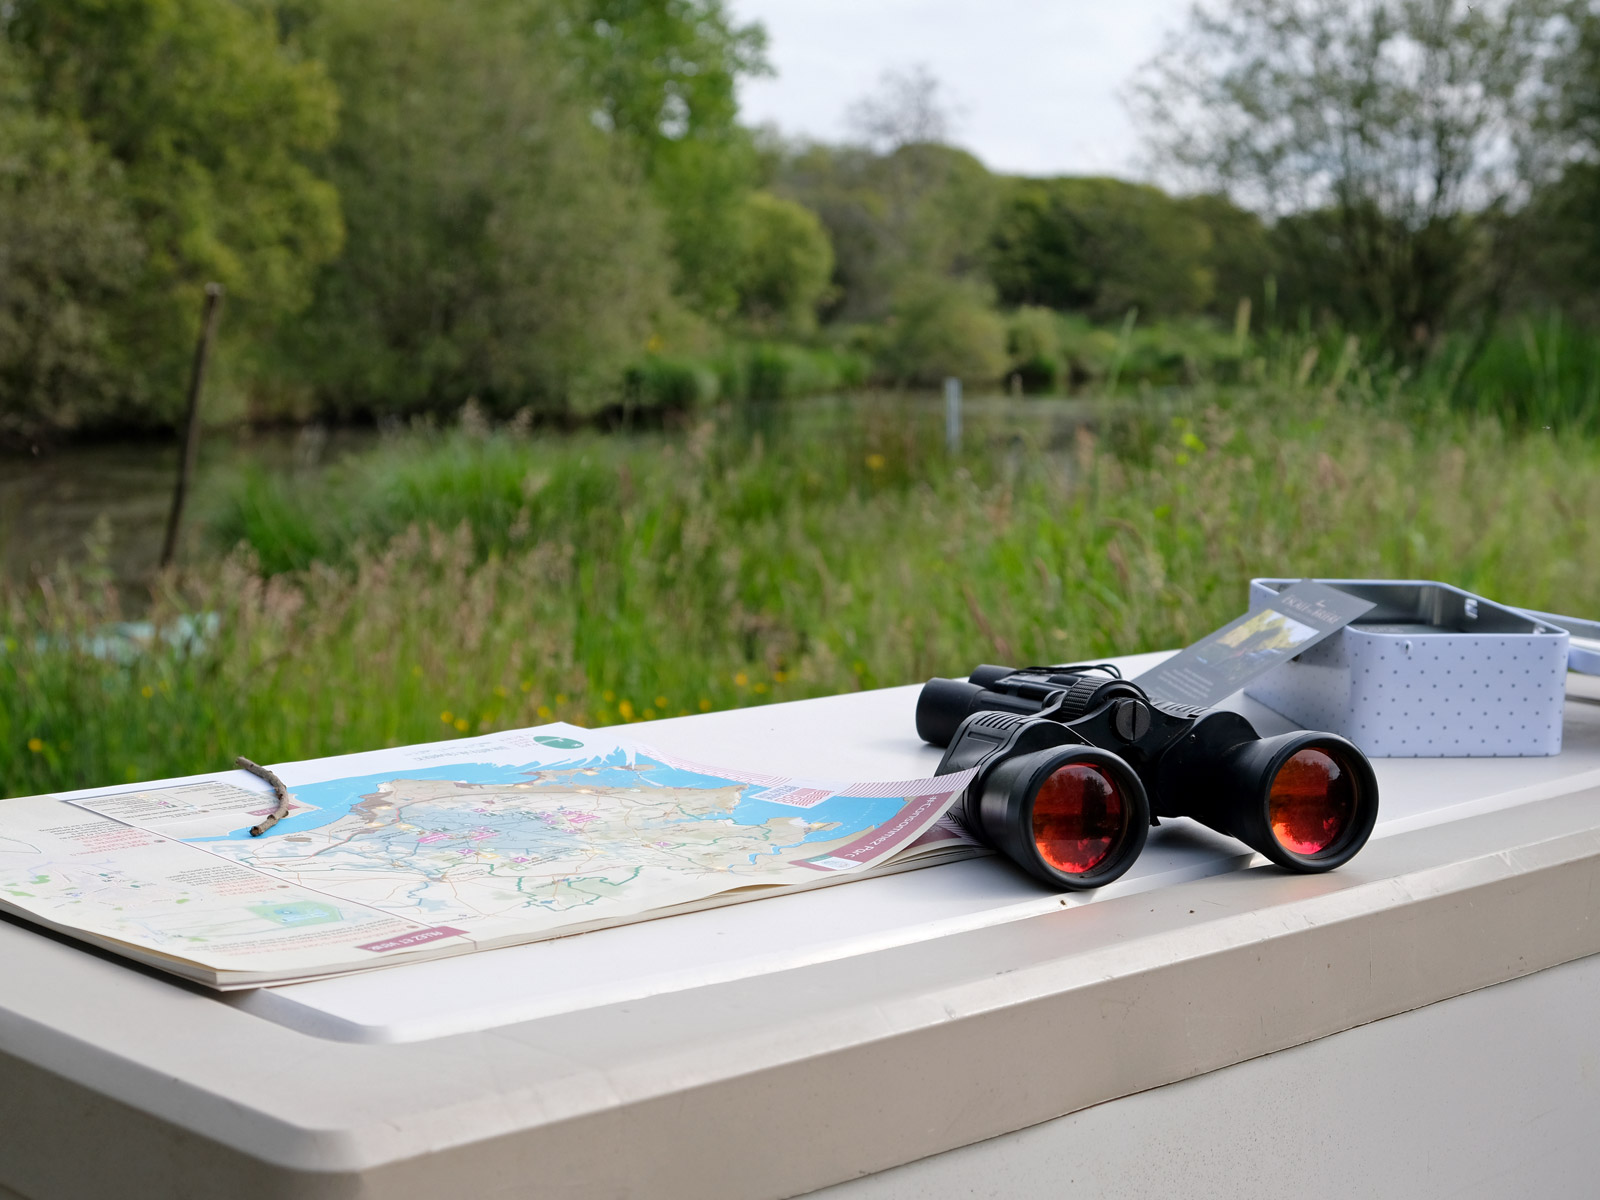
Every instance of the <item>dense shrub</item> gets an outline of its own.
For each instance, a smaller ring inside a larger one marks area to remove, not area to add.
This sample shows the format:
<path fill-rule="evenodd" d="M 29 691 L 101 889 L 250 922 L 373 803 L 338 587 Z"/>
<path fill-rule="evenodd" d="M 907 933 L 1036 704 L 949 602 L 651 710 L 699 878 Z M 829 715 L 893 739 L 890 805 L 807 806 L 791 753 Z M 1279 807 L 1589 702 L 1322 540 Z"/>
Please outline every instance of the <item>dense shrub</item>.
<path fill-rule="evenodd" d="M 1133 306 L 1150 315 L 1194 312 L 1205 308 L 1213 295 L 1213 275 L 1208 260 L 1212 245 L 1210 229 L 1193 210 L 1157 188 L 1106 178 L 1012 180 L 993 231 L 990 272 L 1003 302 L 1085 312 L 1098 318 L 1117 318 Z"/>
<path fill-rule="evenodd" d="M 1026 393 L 1047 393 L 1055 390 L 1062 378 L 1061 346 L 1058 315 L 1047 309 L 1025 306 L 1010 313 L 1006 319 L 1007 380 L 1015 379 Z"/>
<path fill-rule="evenodd" d="M 887 332 L 879 368 L 887 379 L 897 383 L 933 386 L 949 376 L 981 384 L 998 381 L 1006 366 L 1006 330 L 985 288 L 971 282 L 925 277 L 906 285 L 897 299 Z"/>
<path fill-rule="evenodd" d="M 713 401 L 719 393 L 718 376 L 708 365 L 696 360 L 652 355 L 628 367 L 624 379 L 624 406 L 637 407 L 668 413 L 686 413 Z"/>
<path fill-rule="evenodd" d="M 833 248 L 817 216 L 802 205 L 765 192 L 754 192 L 748 196 L 744 211 L 743 244 L 738 283 L 740 313 L 755 327 L 772 333 L 809 334 L 816 326 L 817 310 L 829 288 L 834 265 Z"/>
<path fill-rule="evenodd" d="M 719 359 L 721 394 L 729 399 L 770 400 L 816 394 L 859 387 L 868 379 L 868 363 L 859 352 L 825 347 L 806 347 L 774 342 L 757 342 L 748 344 L 734 343 Z"/>

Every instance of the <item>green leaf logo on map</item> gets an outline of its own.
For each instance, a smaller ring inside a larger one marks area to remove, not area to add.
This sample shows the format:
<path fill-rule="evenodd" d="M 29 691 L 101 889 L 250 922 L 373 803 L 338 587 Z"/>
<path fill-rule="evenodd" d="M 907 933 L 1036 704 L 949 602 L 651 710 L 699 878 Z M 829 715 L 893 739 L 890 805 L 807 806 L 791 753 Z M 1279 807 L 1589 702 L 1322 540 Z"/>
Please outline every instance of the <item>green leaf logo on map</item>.
<path fill-rule="evenodd" d="M 277 905 L 252 905 L 249 909 L 260 917 L 286 927 L 291 927 L 338 922 L 342 919 L 340 910 L 332 905 L 316 902 L 301 901 Z"/>
<path fill-rule="evenodd" d="M 542 735 L 534 737 L 534 741 L 545 746 L 558 749 L 574 749 L 583 747 L 583 742 L 567 737 Z"/>

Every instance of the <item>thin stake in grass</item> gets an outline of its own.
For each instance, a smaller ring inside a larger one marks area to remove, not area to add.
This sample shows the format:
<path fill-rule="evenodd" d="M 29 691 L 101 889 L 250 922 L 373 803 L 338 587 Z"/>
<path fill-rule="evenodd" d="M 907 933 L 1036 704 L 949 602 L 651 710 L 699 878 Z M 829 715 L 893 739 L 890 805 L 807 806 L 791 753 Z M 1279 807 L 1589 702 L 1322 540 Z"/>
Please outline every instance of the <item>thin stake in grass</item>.
<path fill-rule="evenodd" d="M 200 403 L 211 345 L 215 335 L 224 288 L 220 283 L 208 283 L 205 288 L 205 298 L 201 329 L 196 347 L 189 388 L 183 450 L 160 558 L 160 567 L 164 569 L 171 565 L 176 553 L 180 529 L 190 480 L 196 469 L 200 428 Z"/>

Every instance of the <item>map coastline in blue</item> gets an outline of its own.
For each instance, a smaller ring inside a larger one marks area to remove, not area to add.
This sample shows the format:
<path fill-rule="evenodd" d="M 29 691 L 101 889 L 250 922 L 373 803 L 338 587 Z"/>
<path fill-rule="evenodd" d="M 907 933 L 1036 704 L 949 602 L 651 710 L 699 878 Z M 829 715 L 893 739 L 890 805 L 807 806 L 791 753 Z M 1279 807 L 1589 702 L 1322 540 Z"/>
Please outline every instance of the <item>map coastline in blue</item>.
<path fill-rule="evenodd" d="M 335 823 L 349 814 L 356 805 L 397 779 L 437 780 L 483 785 L 506 785 L 529 782 L 530 777 L 544 772 L 582 770 L 596 772 L 588 780 L 598 787 L 621 788 L 646 786 L 713 789 L 740 786 L 740 795 L 732 810 L 709 814 L 704 819 L 728 819 L 739 825 L 756 826 L 773 819 L 796 819 L 834 827 L 814 830 L 792 844 L 858 835 L 890 820 L 905 803 L 902 797 L 866 797 L 837 795 L 804 809 L 760 799 L 766 787 L 675 767 L 620 749 L 606 755 L 513 765 L 486 763 L 458 763 L 439 766 L 399 768 L 380 773 L 334 779 L 291 788 L 295 800 L 312 808 L 286 818 L 262 835 L 262 839 L 294 835 Z M 185 839 L 194 843 L 252 840 L 246 825 L 223 836 Z"/>

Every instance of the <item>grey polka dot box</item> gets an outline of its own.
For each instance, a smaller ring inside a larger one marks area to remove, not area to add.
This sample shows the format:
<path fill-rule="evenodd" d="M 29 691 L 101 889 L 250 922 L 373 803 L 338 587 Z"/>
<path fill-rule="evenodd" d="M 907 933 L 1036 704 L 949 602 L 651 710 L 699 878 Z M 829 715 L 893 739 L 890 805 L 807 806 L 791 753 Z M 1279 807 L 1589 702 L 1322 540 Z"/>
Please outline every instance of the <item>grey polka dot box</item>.
<path fill-rule="evenodd" d="M 1365 616 L 1251 683 L 1245 693 L 1301 725 L 1347 736 L 1371 757 L 1546 756 L 1560 753 L 1567 670 L 1600 671 L 1600 624 L 1510 608 L 1445 584 L 1431 581 L 1320 580 L 1375 604 Z M 1291 579 L 1253 579 L 1250 584 L 1250 611 L 1262 609 L 1271 595 L 1299 581 Z"/>

